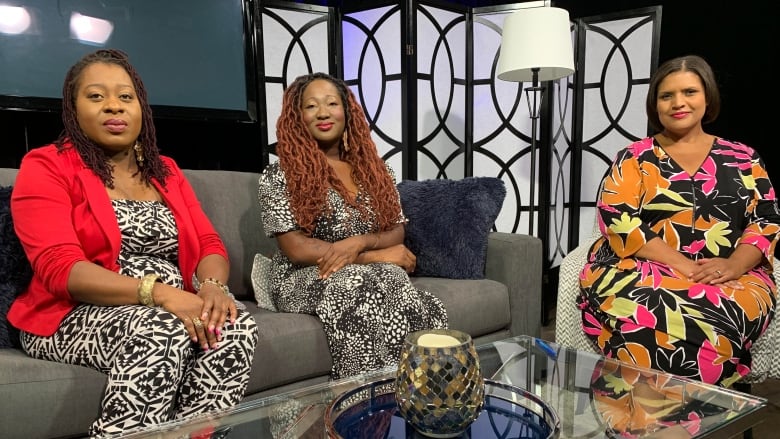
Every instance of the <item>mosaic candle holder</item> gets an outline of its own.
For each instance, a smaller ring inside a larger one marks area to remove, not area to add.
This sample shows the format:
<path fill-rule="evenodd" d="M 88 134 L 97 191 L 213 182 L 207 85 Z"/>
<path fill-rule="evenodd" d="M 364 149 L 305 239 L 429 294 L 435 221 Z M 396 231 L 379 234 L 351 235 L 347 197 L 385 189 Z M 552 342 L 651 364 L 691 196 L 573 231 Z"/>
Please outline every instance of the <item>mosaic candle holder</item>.
<path fill-rule="evenodd" d="M 484 401 L 484 382 L 479 363 L 479 359 L 470 336 L 462 331 L 443 329 L 434 329 L 414 332 L 407 335 L 401 354 L 396 379 L 395 397 L 401 416 L 418 432 L 423 435 L 436 438 L 449 438 L 461 435 L 480 414 Z"/>

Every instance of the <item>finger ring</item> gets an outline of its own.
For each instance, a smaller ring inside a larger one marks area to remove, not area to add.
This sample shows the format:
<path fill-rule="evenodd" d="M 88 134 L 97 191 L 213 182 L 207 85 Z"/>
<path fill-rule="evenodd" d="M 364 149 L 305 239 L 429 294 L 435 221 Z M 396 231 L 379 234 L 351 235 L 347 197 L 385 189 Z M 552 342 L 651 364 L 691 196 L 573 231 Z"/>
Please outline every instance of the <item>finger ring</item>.
<path fill-rule="evenodd" d="M 722 274 L 720 270 L 716 270 L 715 273 L 719 276 L 723 275 Z"/>
<path fill-rule="evenodd" d="M 198 318 L 196 317 L 191 319 L 195 327 L 198 328 L 202 328 L 203 326 L 203 322 Z"/>

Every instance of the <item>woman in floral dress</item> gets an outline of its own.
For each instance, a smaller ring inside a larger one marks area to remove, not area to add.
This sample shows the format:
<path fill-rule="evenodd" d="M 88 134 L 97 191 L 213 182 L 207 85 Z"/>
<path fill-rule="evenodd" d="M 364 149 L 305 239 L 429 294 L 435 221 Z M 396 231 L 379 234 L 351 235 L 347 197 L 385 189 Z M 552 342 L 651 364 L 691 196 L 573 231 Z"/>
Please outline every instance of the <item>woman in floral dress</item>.
<path fill-rule="evenodd" d="M 277 122 L 277 154 L 280 160 L 266 167 L 259 181 L 259 196 L 265 233 L 276 237 L 279 249 L 272 258 L 270 283 L 275 304 L 279 311 L 314 314 L 322 321 L 333 360 L 331 376 L 335 379 L 377 369 L 397 363 L 404 338 L 409 331 L 447 327 L 447 314 L 439 299 L 427 292 L 414 289 L 407 274 L 415 269 L 416 256 L 403 244 L 405 217 L 402 211 L 393 173 L 379 156 L 361 107 L 344 82 L 328 75 L 316 73 L 299 77 L 284 92 L 282 113 Z"/>
<path fill-rule="evenodd" d="M 727 387 L 751 370 L 750 347 L 773 319 L 777 293 L 772 268 L 780 221 L 775 194 L 761 158 L 751 147 L 706 133 L 701 126 L 716 119 L 721 104 L 712 68 L 701 57 L 687 56 L 665 62 L 652 77 L 645 106 L 651 125 L 659 131 L 655 136 L 643 139 L 620 151 L 602 183 L 598 204 L 598 223 L 603 236 L 592 246 L 589 259 L 580 276 L 581 294 L 577 302 L 582 311 L 584 330 L 608 357 Z"/>

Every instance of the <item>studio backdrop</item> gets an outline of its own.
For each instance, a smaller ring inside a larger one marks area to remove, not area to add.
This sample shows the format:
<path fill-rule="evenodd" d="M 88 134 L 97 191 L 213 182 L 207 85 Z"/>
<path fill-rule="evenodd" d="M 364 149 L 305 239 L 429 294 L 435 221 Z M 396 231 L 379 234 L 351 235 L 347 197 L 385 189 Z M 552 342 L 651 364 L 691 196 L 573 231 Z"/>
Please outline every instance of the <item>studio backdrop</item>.
<path fill-rule="evenodd" d="M 643 102 L 650 76 L 657 63 L 661 6 L 571 21 L 576 71 L 572 76 L 546 83 L 537 142 L 537 182 L 531 186 L 531 123 L 524 88 L 531 84 L 498 80 L 496 73 L 504 18 L 522 7 L 548 7 L 550 2 L 536 1 L 479 8 L 411 0 L 402 2 L 361 2 L 360 9 L 322 7 L 286 2 L 264 2 L 257 6 L 258 39 L 262 48 L 259 74 L 265 99 L 258 112 L 267 125 L 267 161 L 274 161 L 275 129 L 284 88 L 300 74 L 319 71 L 332 73 L 346 80 L 364 107 L 381 155 L 392 165 L 399 179 L 459 179 L 471 176 L 497 176 L 506 183 L 507 197 L 495 226 L 498 231 L 534 234 L 544 241 L 547 270 L 557 266 L 566 252 L 592 233 L 597 185 L 617 150 L 649 133 Z M 534 205 L 527 204 L 534 186 Z"/>

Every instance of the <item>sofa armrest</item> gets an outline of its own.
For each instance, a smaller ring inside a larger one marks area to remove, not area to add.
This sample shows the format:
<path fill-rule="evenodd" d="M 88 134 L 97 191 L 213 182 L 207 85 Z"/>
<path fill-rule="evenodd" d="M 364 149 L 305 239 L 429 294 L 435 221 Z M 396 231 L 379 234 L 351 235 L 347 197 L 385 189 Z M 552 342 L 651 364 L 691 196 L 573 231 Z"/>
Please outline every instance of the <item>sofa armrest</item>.
<path fill-rule="evenodd" d="M 491 232 L 488 237 L 488 245 L 485 272 L 487 278 L 503 283 L 507 286 L 509 293 L 511 324 L 510 331 L 512 336 L 527 335 L 537 337 L 541 336 L 542 262 L 542 242 L 539 238 L 528 235 L 502 232 Z"/>

